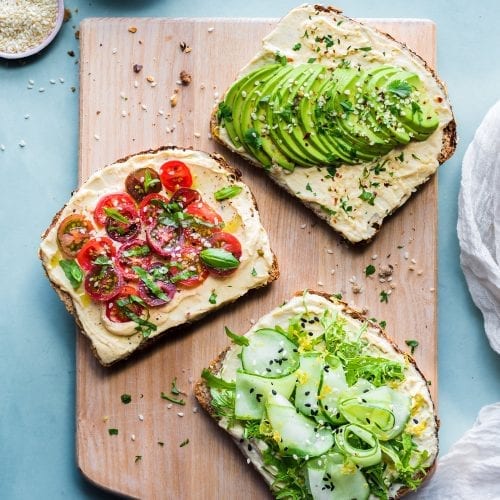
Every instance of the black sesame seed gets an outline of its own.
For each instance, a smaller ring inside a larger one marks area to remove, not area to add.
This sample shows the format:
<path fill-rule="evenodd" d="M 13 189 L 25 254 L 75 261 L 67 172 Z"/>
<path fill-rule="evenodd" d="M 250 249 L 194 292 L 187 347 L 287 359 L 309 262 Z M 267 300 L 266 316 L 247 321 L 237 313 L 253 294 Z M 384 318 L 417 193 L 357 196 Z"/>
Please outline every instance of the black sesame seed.
<path fill-rule="evenodd" d="M 418 419 L 414 418 L 413 421 L 415 424 L 418 424 L 419 420 L 418 422 Z"/>
<path fill-rule="evenodd" d="M 306 403 L 305 406 L 306 407 L 310 408 L 311 406 L 311 404 L 310 403 Z"/>
<path fill-rule="evenodd" d="M 254 388 L 250 388 L 249 392 L 251 395 L 254 391 Z"/>
<path fill-rule="evenodd" d="M 248 451 L 252 451 L 252 449 L 253 449 L 251 444 L 248 444 Z"/>
<path fill-rule="evenodd" d="M 305 394 L 307 396 L 311 395 L 310 394 L 310 391 L 306 391 Z"/>
<path fill-rule="evenodd" d="M 277 391 L 273 389 L 272 388 L 272 393 L 273 395 L 277 395 Z"/>

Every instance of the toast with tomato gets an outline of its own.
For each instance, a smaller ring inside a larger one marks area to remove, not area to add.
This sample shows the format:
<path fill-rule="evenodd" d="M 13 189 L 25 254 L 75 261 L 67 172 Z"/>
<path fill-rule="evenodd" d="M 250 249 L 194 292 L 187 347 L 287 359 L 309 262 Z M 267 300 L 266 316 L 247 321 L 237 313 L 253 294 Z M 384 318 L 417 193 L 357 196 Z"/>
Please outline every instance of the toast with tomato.
<path fill-rule="evenodd" d="M 225 329 L 232 342 L 203 372 L 195 387 L 195 395 L 200 404 L 230 436 L 270 487 L 274 497 L 318 500 L 349 499 L 365 500 L 377 498 L 396 499 L 417 488 L 433 469 L 438 450 L 438 421 L 426 379 L 410 354 L 401 351 L 386 335 L 380 326 L 337 298 L 321 292 L 305 291 L 299 293 L 261 318 L 242 336 Z"/>
<path fill-rule="evenodd" d="M 42 237 L 39 254 L 49 280 L 76 321 L 81 331 L 90 341 L 92 349 L 102 365 L 107 366 L 125 358 L 175 328 L 198 319 L 210 312 L 241 297 L 249 290 L 266 285 L 276 279 L 279 273 L 276 259 L 270 247 L 268 236 L 261 223 L 254 197 L 248 187 L 240 180 L 241 174 L 226 163 L 222 157 L 198 151 L 169 147 L 135 154 L 101 169 L 84 182 L 54 219 Z"/>

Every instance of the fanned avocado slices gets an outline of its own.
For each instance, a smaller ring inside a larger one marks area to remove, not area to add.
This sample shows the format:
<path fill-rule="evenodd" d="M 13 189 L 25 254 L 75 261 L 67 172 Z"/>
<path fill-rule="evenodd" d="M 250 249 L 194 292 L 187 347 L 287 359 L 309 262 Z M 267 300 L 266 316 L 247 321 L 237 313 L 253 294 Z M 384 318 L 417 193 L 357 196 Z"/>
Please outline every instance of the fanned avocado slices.
<path fill-rule="evenodd" d="M 319 63 L 295 65 L 270 64 L 253 71 L 234 84 L 219 107 L 218 119 L 221 126 L 225 127 L 230 139 L 237 148 L 242 147 L 266 168 L 276 165 L 292 172 L 295 167 L 324 166 L 370 162 L 385 155 L 397 146 L 407 144 L 411 141 L 425 141 L 439 125 L 438 117 L 416 74 L 395 66 L 383 66 L 367 69 L 344 67 L 328 70 Z"/>

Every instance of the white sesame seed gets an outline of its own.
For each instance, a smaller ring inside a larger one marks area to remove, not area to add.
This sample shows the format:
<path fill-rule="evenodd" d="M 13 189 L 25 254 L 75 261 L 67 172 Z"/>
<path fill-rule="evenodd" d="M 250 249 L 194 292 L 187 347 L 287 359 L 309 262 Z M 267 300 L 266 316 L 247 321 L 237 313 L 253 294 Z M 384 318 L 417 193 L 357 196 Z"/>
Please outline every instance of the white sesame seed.
<path fill-rule="evenodd" d="M 411 263 L 416 264 L 417 262 L 413 257 L 411 260 Z"/>
<path fill-rule="evenodd" d="M 128 99 L 125 93 L 126 92 L 121 91 L 123 92 L 120 92 L 120 97 L 125 100 Z"/>
<path fill-rule="evenodd" d="M 158 114 L 162 116 L 164 115 L 164 111 L 163 109 L 159 109 Z"/>
<path fill-rule="evenodd" d="M 180 417 L 183 417 L 184 415 L 184 413 L 183 412 L 179 412 L 176 414 Z"/>
<path fill-rule="evenodd" d="M 387 281 L 383 278 L 380 278 L 379 281 L 380 283 L 384 283 Z"/>
<path fill-rule="evenodd" d="M 213 27 L 208 28 L 208 33 L 212 33 L 213 32 L 215 28 Z"/>
<path fill-rule="evenodd" d="M 409 252 L 405 252 L 403 256 L 404 256 L 404 259 L 408 260 L 409 258 Z"/>
<path fill-rule="evenodd" d="M 145 111 L 147 111 L 147 106 L 145 104 L 141 104 L 141 109 Z"/>
<path fill-rule="evenodd" d="M 41 93 L 45 92 L 45 89 L 42 87 L 41 87 L 37 90 Z"/>
<path fill-rule="evenodd" d="M 19 145 L 22 149 L 23 148 L 26 146 L 26 142 L 22 139 L 23 140 L 20 140 Z"/>
<path fill-rule="evenodd" d="M 27 88 L 28 89 L 30 90 L 34 88 L 33 87 L 32 85 L 28 85 Z"/>
<path fill-rule="evenodd" d="M 196 132 L 195 134 L 194 132 L 194 137 L 196 138 L 200 138 L 201 136 L 202 135 L 198 132 Z"/>
<path fill-rule="evenodd" d="M 197 413 L 198 412 L 198 408 L 196 407 L 195 406 L 192 410 L 193 413 Z"/>
<path fill-rule="evenodd" d="M 320 287 L 324 286 L 324 283 L 322 281 L 319 281 L 317 282 L 318 286 L 322 286 Z"/>
<path fill-rule="evenodd" d="M 60 77 L 59 79 L 60 83 L 64 83 L 65 81 L 63 77 Z"/>
<path fill-rule="evenodd" d="M 247 458 L 246 461 L 247 464 L 250 464 L 251 462 L 250 458 Z"/>
<path fill-rule="evenodd" d="M 0 144 L 0 149 L 1 151 L 5 151 L 6 148 L 4 144 Z"/>
<path fill-rule="evenodd" d="M 418 270 L 417 275 L 420 276 L 424 273 L 423 272 L 422 270 Z"/>
<path fill-rule="evenodd" d="M 335 273 L 335 269 L 331 269 L 330 272 L 331 275 L 334 275 Z"/>
<path fill-rule="evenodd" d="M 126 117 L 127 116 L 127 112 L 124 110 L 121 111 L 121 116 L 124 117 Z"/>
<path fill-rule="evenodd" d="M 219 92 L 214 92 L 214 99 L 218 99 L 219 97 Z"/>
<path fill-rule="evenodd" d="M 378 258 L 378 254 L 373 254 L 371 257 L 372 260 L 376 260 Z"/>
<path fill-rule="evenodd" d="M 329 254 L 333 254 L 334 253 L 332 249 L 327 249 L 327 253 Z"/>
<path fill-rule="evenodd" d="M 212 140 L 212 135 L 209 133 L 207 136 L 208 139 L 211 140 Z"/>
<path fill-rule="evenodd" d="M 139 87 L 139 83 L 136 79 L 133 84 L 134 88 L 138 88 Z"/>
<path fill-rule="evenodd" d="M 429 288 L 429 290 L 431 293 L 435 292 L 435 288 L 431 287 L 433 288 Z"/>
<path fill-rule="evenodd" d="M 25 118 L 26 120 L 30 118 L 30 115 L 29 114 L 25 114 L 24 116 L 24 120 Z"/>
<path fill-rule="evenodd" d="M 144 421 L 144 416 L 141 414 L 139 414 L 138 417 L 140 421 Z"/>
<path fill-rule="evenodd" d="M 56 81 L 54 79 L 50 79 L 49 82 L 49 83 L 54 85 L 55 83 L 56 85 Z"/>
<path fill-rule="evenodd" d="M 34 85 L 35 81 L 34 83 L 34 80 L 30 79 L 29 81 L 28 79 L 28 84 L 30 85 Z"/>
<path fill-rule="evenodd" d="M 94 139 L 97 141 L 101 140 L 100 139 L 99 135 L 95 134 L 94 135 Z"/>
<path fill-rule="evenodd" d="M 117 52 L 117 48 L 113 48 L 112 50 L 112 54 L 116 54 Z"/>
<path fill-rule="evenodd" d="M 302 224 L 300 227 L 302 229 L 304 229 L 308 226 L 306 224 Z"/>
<path fill-rule="evenodd" d="M 149 85 L 152 87 L 156 87 L 157 86 L 157 82 L 155 82 L 157 81 L 153 82 Z"/>
<path fill-rule="evenodd" d="M 167 405 L 168 410 L 169 409 L 171 409 L 173 405 L 170 403 Z"/>
<path fill-rule="evenodd" d="M 131 440 L 134 441 L 135 441 L 136 438 L 135 434 L 131 434 Z"/>

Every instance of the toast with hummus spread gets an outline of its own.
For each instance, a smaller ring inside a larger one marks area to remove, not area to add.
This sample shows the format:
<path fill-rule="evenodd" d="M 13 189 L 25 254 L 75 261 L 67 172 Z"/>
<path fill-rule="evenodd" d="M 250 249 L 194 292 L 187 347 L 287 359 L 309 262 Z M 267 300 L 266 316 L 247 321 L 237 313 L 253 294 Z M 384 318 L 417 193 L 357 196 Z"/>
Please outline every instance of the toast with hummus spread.
<path fill-rule="evenodd" d="M 39 253 L 48 278 L 82 331 L 90 340 L 93 351 L 101 363 L 106 366 L 125 358 L 172 329 L 200 318 L 205 314 L 237 299 L 251 289 L 266 285 L 278 277 L 279 271 L 265 230 L 261 223 L 254 197 L 247 186 L 240 180 L 241 174 L 227 164 L 221 156 L 172 147 L 136 154 L 105 167 L 91 176 L 72 196 L 68 203 L 56 216 L 42 238 Z"/>
<path fill-rule="evenodd" d="M 220 143 L 265 170 L 271 179 L 310 208 L 351 243 L 368 241 L 375 235 L 385 218 L 406 202 L 415 190 L 429 179 L 441 164 L 453 154 L 456 146 L 455 122 L 445 89 L 433 71 L 418 55 L 388 35 L 343 15 L 336 8 L 305 5 L 292 10 L 262 42 L 262 48 L 242 70 L 214 110 L 211 123 L 212 134 Z"/>
<path fill-rule="evenodd" d="M 211 363 L 195 386 L 195 395 L 202 406 L 231 437 L 268 484 L 276 498 L 295 498 L 316 500 L 386 498 L 397 498 L 418 487 L 432 469 L 438 452 L 438 422 L 426 380 L 409 354 L 401 352 L 380 327 L 341 301 L 324 293 L 306 291 L 298 294 L 260 319 L 245 335 L 239 336 L 225 329 L 233 343 Z"/>

